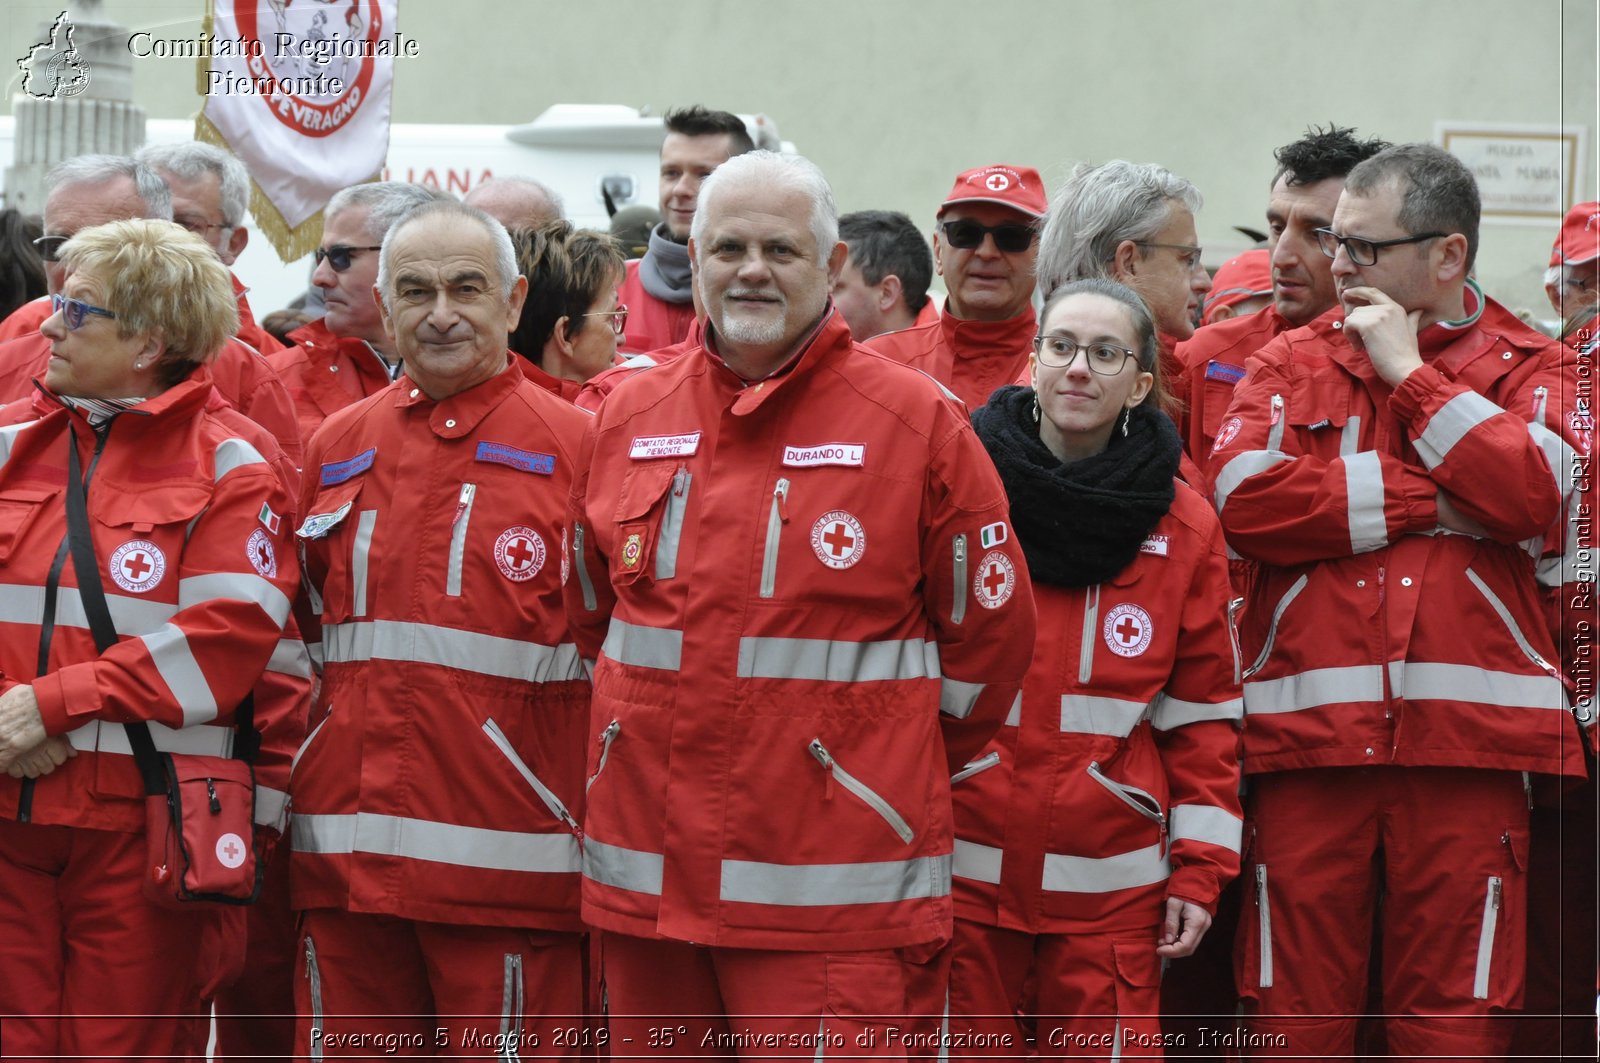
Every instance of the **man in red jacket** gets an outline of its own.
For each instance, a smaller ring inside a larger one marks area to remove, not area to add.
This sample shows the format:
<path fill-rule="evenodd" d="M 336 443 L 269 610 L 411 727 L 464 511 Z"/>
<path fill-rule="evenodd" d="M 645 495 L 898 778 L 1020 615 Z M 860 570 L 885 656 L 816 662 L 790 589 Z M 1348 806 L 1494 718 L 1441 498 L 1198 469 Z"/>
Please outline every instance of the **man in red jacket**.
<path fill-rule="evenodd" d="M 850 255 L 830 293 L 836 308 L 845 318 L 856 341 L 864 342 L 879 335 L 937 321 L 938 308 L 927 295 L 934 267 L 927 242 L 910 218 L 897 211 L 867 210 L 846 214 L 840 217 L 840 237 L 846 244 Z"/>
<path fill-rule="evenodd" d="M 947 297 L 938 320 L 877 337 L 869 345 L 872 349 L 926 372 L 954 392 L 972 411 L 982 406 L 996 388 L 1015 383 L 1025 370 L 1037 322 L 1032 304 L 1039 224 L 1046 210 L 1046 196 L 1037 169 L 998 164 L 960 173 L 937 215 L 932 249 L 938 273 L 945 278 Z"/>
<path fill-rule="evenodd" d="M 1383 895 L 1382 982 L 1388 1049 L 1401 1057 L 1495 1058 L 1506 1052 L 1511 1025 L 1495 1019 L 1522 1004 L 1529 819 L 1527 773 L 1581 776 L 1585 768 L 1530 557 L 1560 549 L 1576 451 L 1566 442 L 1581 377 L 1577 358 L 1486 299 L 1469 278 L 1477 243 L 1480 198 L 1471 172 L 1441 148 L 1416 144 L 1387 148 L 1350 171 L 1329 225 L 1316 231 L 1342 310 L 1278 337 L 1250 361 L 1215 444 L 1215 500 L 1231 547 L 1258 565 L 1240 635 L 1245 680 L 1246 880 L 1251 889 L 1239 935 L 1239 974 L 1253 1046 L 1293 1057 L 1348 1055 L 1364 1001 L 1374 905 Z"/>
<path fill-rule="evenodd" d="M 1003 723 L 1030 658 L 1035 617 L 1031 590 L 998 479 L 961 408 L 924 376 L 854 345 L 827 292 L 845 257 L 827 180 L 806 159 L 758 151 L 730 161 L 708 180 L 689 244 L 708 315 L 704 340 L 674 361 L 622 382 L 605 401 L 586 439 L 572 498 L 566 601 L 581 655 L 595 664 L 582 896 L 585 921 L 600 931 L 616 1051 L 729 1056 L 760 1050 L 902 1056 L 936 1046 L 944 998 L 939 951 L 952 934 L 950 778 Z"/>

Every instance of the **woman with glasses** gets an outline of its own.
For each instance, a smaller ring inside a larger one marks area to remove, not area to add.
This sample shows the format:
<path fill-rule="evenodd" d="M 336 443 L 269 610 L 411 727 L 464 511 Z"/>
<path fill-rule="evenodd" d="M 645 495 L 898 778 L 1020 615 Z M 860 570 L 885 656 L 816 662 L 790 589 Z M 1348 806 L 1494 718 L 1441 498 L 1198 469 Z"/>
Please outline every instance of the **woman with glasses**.
<path fill-rule="evenodd" d="M 203 981 L 216 959 L 203 956 L 224 909 L 199 904 L 182 911 L 156 906 L 140 890 L 153 871 L 146 848 L 144 788 L 126 724 L 146 723 L 156 751 L 229 757 L 235 748 L 234 712 L 278 648 L 298 574 L 285 487 L 248 436 L 270 443 L 227 410 L 212 412 L 209 362 L 237 326 L 237 308 L 227 270 L 202 240 L 169 222 L 134 220 L 83 229 L 60 249 L 65 281 L 42 328 L 50 358 L 33 397 L 0 407 L 0 772 L 0 1002 L 7 1052 L 29 1057 L 169 1058 L 191 1053 Z M 102 652 L 92 629 L 98 586 L 116 639 Z"/>
<path fill-rule="evenodd" d="M 1176 479 L 1180 449 L 1176 428 L 1160 408 L 1162 394 L 1156 325 L 1140 296 L 1115 281 L 1087 278 L 1056 289 L 1045 304 L 1029 367 L 1033 386 L 1001 388 L 972 419 L 1008 490 L 1013 527 L 1028 562 L 1039 614 L 1035 653 L 1019 704 L 986 751 L 952 779 L 956 826 L 953 888 L 956 919 L 949 1002 L 951 1033 L 970 1029 L 981 1053 L 1020 1049 L 1025 1029 L 1033 1030 L 1039 1054 L 1051 1058 L 1160 1054 L 1159 986 L 1162 961 L 1190 955 L 1207 929 L 1220 888 L 1237 873 L 1241 824 L 1235 747 L 1240 711 L 1238 667 L 1227 614 L 1228 576 L 1218 520 L 1203 498 Z"/>
<path fill-rule="evenodd" d="M 615 364 L 629 309 L 618 302 L 618 291 L 625 273 L 625 261 L 620 245 L 609 235 L 590 230 L 574 229 L 569 222 L 556 221 L 536 230 L 522 230 L 512 234 L 520 270 L 530 283 L 520 322 L 510 337 L 511 347 L 525 358 L 524 371 L 536 382 L 572 401 L 584 382 Z"/>

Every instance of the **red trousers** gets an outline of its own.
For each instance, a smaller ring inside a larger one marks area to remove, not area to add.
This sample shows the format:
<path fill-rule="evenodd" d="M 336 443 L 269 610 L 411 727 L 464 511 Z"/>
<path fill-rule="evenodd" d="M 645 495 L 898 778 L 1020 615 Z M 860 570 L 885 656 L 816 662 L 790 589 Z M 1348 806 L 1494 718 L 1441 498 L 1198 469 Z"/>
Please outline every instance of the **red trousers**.
<path fill-rule="evenodd" d="M 509 1058 L 558 1058 L 579 1055 L 584 1027 L 584 983 L 581 935 L 525 929 L 436 924 L 328 909 L 312 909 L 301 913 L 294 985 L 296 1051 L 318 1057 L 441 1056 L 490 1059 Z"/>
<path fill-rule="evenodd" d="M 1159 1018 L 1161 962 L 1155 951 L 1161 928 L 1154 921 L 1148 928 L 1107 933 L 1034 934 L 980 924 L 957 918 L 950 981 L 949 1025 L 952 1057 L 1022 1056 L 1024 1038 L 1035 1036 L 1037 1057 L 1048 1059 L 1161 1059 L 1163 1055 Z"/>
<path fill-rule="evenodd" d="M 217 1041 L 214 1058 L 221 1063 L 247 1060 L 287 1060 L 294 1052 L 295 1011 L 293 985 L 296 950 L 296 917 L 289 904 L 289 870 L 290 844 L 286 838 L 278 839 L 267 860 L 261 894 L 256 903 L 245 910 L 247 942 L 239 976 L 220 989 L 214 998 Z"/>
<path fill-rule="evenodd" d="M 84 1060 L 185 1059 L 204 1030 L 200 1001 L 208 971 L 201 954 L 218 911 L 201 906 L 179 911 L 157 907 L 144 900 L 139 887 L 146 872 L 146 843 L 142 834 L 0 821 L 0 1009 L 4 1055 L 9 1059 L 79 1058 Z"/>
<path fill-rule="evenodd" d="M 855 952 L 798 952 L 712 947 L 608 933 L 600 935 L 608 1010 L 610 1059 L 680 1057 L 759 1059 L 832 1057 L 931 1058 L 937 1054 L 945 995 L 943 971 L 949 950 L 933 945 Z"/>
<path fill-rule="evenodd" d="M 1249 1032 L 1245 1053 L 1257 1058 L 1351 1056 L 1358 1017 L 1364 1011 L 1374 910 L 1380 888 L 1383 896 L 1381 985 L 1388 1051 L 1393 1059 L 1483 1059 L 1504 1055 L 1512 1029 L 1505 1013 L 1520 1006 L 1524 981 L 1528 806 L 1521 773 L 1472 769 L 1376 767 L 1292 771 L 1253 776 L 1247 808 L 1245 890 L 1236 961 Z"/>

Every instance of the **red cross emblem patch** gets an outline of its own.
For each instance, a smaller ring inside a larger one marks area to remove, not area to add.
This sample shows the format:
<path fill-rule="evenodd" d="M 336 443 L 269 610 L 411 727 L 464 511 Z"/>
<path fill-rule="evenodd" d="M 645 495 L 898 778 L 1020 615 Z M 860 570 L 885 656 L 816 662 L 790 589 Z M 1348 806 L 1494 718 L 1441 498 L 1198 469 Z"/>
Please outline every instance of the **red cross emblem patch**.
<path fill-rule="evenodd" d="M 850 568 L 860 561 L 864 553 L 866 538 L 861 523 L 851 514 L 842 510 L 833 510 L 824 514 L 814 523 L 810 537 L 811 544 L 817 557 L 825 566 L 840 570 Z"/>
<path fill-rule="evenodd" d="M 546 558 L 546 548 L 542 537 L 534 530 L 526 526 L 513 526 L 502 532 L 495 542 L 494 554 L 497 565 L 504 576 L 515 582 L 523 582 L 531 579 L 541 570 Z"/>
<path fill-rule="evenodd" d="M 1010 557 L 1001 551 L 995 550 L 985 554 L 978 564 L 973 584 L 974 595 L 979 605 L 989 609 L 998 609 L 1012 597 L 1016 582 L 1014 565 Z"/>
<path fill-rule="evenodd" d="M 262 529 L 254 529 L 247 542 L 247 555 L 252 565 L 261 576 L 271 579 L 277 575 L 277 566 L 274 549 L 268 536 Z"/>
<path fill-rule="evenodd" d="M 218 860 L 225 868 L 234 869 L 243 864 L 247 855 L 247 849 L 239 835 L 230 832 L 222 835 L 216 842 L 215 851 Z"/>
<path fill-rule="evenodd" d="M 1243 426 L 1242 419 L 1236 416 L 1227 420 L 1220 428 L 1214 442 L 1213 452 L 1220 451 L 1236 438 Z"/>
<path fill-rule="evenodd" d="M 166 561 L 163 552 L 153 543 L 147 540 L 139 539 L 122 544 L 112 553 L 108 567 L 113 581 L 124 590 L 135 593 L 144 593 L 154 588 L 165 575 Z"/>
<path fill-rule="evenodd" d="M 1003 191 L 1008 188 L 1010 183 L 1008 179 L 1004 174 L 997 173 L 993 173 L 988 176 L 985 183 L 988 189 L 996 192 Z"/>
<path fill-rule="evenodd" d="M 1112 651 L 1122 657 L 1135 657 L 1146 651 L 1151 643 L 1153 632 L 1153 625 L 1149 614 L 1139 606 L 1131 604 L 1119 604 L 1109 611 L 1103 623 L 1102 632 L 1104 640 Z"/>

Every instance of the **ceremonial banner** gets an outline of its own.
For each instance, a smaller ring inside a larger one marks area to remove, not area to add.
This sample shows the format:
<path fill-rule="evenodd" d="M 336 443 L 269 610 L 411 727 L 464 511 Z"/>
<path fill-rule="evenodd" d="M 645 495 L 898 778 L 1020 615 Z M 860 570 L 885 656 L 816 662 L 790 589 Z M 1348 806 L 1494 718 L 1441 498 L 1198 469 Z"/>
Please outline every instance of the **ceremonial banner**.
<path fill-rule="evenodd" d="M 309 253 L 320 238 L 320 210 L 335 191 L 377 176 L 388 150 L 394 58 L 415 53 L 416 41 L 404 42 L 396 30 L 397 0 L 212 0 L 203 35 L 210 45 L 201 53 L 199 90 L 206 103 L 197 119 L 196 138 L 224 146 L 244 161 L 253 178 L 251 213 L 285 262 Z"/>

